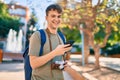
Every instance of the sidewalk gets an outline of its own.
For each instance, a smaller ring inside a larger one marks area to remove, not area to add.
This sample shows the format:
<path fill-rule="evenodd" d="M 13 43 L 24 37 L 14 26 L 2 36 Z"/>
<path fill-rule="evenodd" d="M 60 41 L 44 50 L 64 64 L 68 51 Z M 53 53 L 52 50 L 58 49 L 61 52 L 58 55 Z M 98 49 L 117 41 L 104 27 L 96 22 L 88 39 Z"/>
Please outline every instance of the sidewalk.
<path fill-rule="evenodd" d="M 0 80 L 24 80 L 24 66 L 23 62 L 9 62 L 11 63 L 7 62 L 8 63 L 4 62 L 2 63 L 0 63 Z M 100 65 L 106 67 L 116 70 L 120 72 L 120 59 L 118 58 L 112 58 L 100 57 Z M 80 63 L 82 60 L 82 56 L 80 55 L 71 55 L 71 60 L 72 62 L 76 62 Z M 99 80 L 93 76 L 94 75 L 87 73 L 89 72 L 84 72 L 83 74 L 85 78 L 86 76 L 87 80 Z M 79 65 L 75 66 L 71 66 L 78 71 L 82 72 L 84 70 L 91 69 L 91 67 L 88 68 L 83 66 L 78 66 Z M 90 56 L 89 59 L 89 63 L 94 63 L 95 60 L 93 56 Z M 109 80 L 107 79 L 99 79 L 102 80 Z M 120 78 L 119 76 L 119 79 L 113 79 L 115 80 L 119 80 Z M 111 80 L 113 80 L 112 78 Z M 104 78 L 104 75 L 103 76 Z"/>
<path fill-rule="evenodd" d="M 74 64 L 75 62 L 77 66 L 73 67 L 75 69 L 80 72 L 82 72 L 82 73 L 87 80 L 120 80 L 120 58 L 116 58 L 104 57 L 100 57 L 100 66 L 101 68 L 97 70 L 95 69 L 94 68 L 94 64 L 92 64 L 96 61 L 95 60 L 94 56 L 89 56 L 89 60 L 88 58 L 89 63 L 86 67 L 86 65 L 82 66 L 82 56 L 80 55 L 71 55 L 71 60 Z"/>
<path fill-rule="evenodd" d="M 113 69 L 117 71 L 120 71 L 120 58 L 116 58 L 104 57 L 100 57 L 100 66 L 107 67 L 111 69 Z M 82 56 L 80 55 L 71 55 L 71 61 L 76 62 L 82 62 Z M 95 61 L 95 60 L 94 56 L 90 56 L 88 60 L 90 64 L 91 63 L 94 63 Z"/>
<path fill-rule="evenodd" d="M 9 62 L 11 63 L 7 62 L 8 63 L 2 62 L 4 63 L 0 63 L 0 80 L 24 80 L 24 73 L 23 66 L 24 66 L 22 62 Z"/>

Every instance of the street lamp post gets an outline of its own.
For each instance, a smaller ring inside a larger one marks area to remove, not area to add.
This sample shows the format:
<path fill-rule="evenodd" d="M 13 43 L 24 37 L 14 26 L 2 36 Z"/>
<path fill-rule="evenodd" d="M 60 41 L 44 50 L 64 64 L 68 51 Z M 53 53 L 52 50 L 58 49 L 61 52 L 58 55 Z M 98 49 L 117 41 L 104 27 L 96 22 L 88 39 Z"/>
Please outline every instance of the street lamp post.
<path fill-rule="evenodd" d="M 80 30 L 82 42 L 82 66 L 86 65 L 85 64 L 84 59 L 85 61 L 84 56 L 85 58 L 84 51 L 84 32 L 81 30 Z M 80 28 L 83 28 L 83 24 L 80 24 Z"/>

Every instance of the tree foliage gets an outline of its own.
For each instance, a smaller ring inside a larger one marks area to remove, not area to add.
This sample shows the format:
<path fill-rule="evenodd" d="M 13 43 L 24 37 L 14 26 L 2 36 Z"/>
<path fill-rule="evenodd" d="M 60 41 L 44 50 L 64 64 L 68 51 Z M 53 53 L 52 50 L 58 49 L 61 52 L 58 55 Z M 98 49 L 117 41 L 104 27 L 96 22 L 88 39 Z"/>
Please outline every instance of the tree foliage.
<path fill-rule="evenodd" d="M 17 31 L 19 30 L 20 22 L 19 23 L 19 18 L 14 16 L 12 16 L 8 13 L 8 9 L 7 5 L 1 2 L 0 3 L 0 37 L 7 37 L 7 35 L 9 31 L 9 29 L 13 29 Z"/>
<path fill-rule="evenodd" d="M 90 36 L 92 34 L 96 35 L 94 37 L 97 43 L 102 43 L 104 40 L 106 36 L 104 35 L 109 35 L 111 37 L 115 37 L 112 39 L 115 43 L 116 41 L 117 40 L 117 43 L 120 39 L 114 39 L 119 37 L 117 37 L 116 38 L 114 34 L 117 34 L 115 35 L 118 36 L 120 35 L 119 33 L 119 29 L 120 29 L 118 26 L 120 25 L 118 25 L 120 21 L 120 9 L 118 4 L 116 0 L 98 0 L 97 4 L 95 5 L 94 6 L 92 0 L 81 0 L 81 2 L 76 2 L 73 0 L 68 1 L 66 0 L 60 0 L 58 3 L 62 5 L 64 9 L 63 16 L 62 15 L 63 19 L 63 24 L 64 24 L 70 27 L 70 28 L 76 26 L 79 28 L 80 24 L 85 24 L 86 28 L 84 26 L 82 30 L 87 32 Z M 115 33 L 113 34 L 111 34 L 111 32 L 113 33 Z M 112 41 L 107 41 L 110 42 Z M 98 38 L 99 36 L 99 40 Z M 70 5 L 72 6 L 69 6 Z"/>
<path fill-rule="evenodd" d="M 118 0 L 96 0 L 98 1 L 96 5 L 93 5 L 93 1 L 95 0 L 82 0 L 79 2 L 73 1 L 75 0 L 60 0 L 58 3 L 62 5 L 64 9 L 63 16 L 63 24 L 65 24 L 71 28 L 75 27 L 74 26 L 78 28 L 76 29 L 82 30 L 84 34 L 84 45 L 85 63 L 88 63 L 89 50 L 89 47 L 92 47 L 95 53 L 95 57 L 96 61 L 95 60 L 96 67 L 99 67 L 99 59 L 100 53 L 99 53 L 100 48 L 105 47 L 107 43 L 108 42 L 112 44 L 113 44 L 120 41 L 119 34 L 120 36 L 120 30 L 119 26 L 120 20 L 120 6 Z"/>
<path fill-rule="evenodd" d="M 78 43 L 81 42 L 81 38 L 80 40 L 81 34 L 80 36 L 79 30 L 74 28 L 75 29 L 69 29 L 69 27 L 64 27 L 60 28 L 60 29 L 65 36 L 66 36 L 66 40 L 73 40 Z M 68 33 L 71 33 L 69 36 Z"/>
<path fill-rule="evenodd" d="M 33 29 L 36 29 L 37 26 L 36 25 L 38 20 L 37 19 L 34 13 L 32 13 L 28 22 L 27 25 L 28 29 L 27 27 L 27 36 L 31 36 L 35 30 Z"/>

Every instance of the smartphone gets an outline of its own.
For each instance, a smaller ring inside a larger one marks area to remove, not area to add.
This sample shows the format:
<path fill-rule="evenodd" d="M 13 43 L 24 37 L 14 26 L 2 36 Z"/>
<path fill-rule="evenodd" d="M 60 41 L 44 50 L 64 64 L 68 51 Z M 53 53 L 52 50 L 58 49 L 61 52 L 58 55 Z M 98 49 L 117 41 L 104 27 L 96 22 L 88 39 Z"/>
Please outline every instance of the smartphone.
<path fill-rule="evenodd" d="M 66 47 L 69 47 L 73 45 L 75 41 L 74 40 L 70 40 L 65 43 L 66 44 L 70 44 L 70 45 Z"/>

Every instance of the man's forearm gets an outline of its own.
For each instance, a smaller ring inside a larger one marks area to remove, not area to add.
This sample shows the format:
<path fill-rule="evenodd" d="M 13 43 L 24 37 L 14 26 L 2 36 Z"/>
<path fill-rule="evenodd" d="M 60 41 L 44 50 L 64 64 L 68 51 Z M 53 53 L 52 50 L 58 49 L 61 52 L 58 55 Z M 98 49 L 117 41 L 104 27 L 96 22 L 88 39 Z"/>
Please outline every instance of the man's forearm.
<path fill-rule="evenodd" d="M 75 80 L 85 80 L 85 78 L 79 73 L 70 67 L 68 66 L 67 66 L 63 69 Z"/>
<path fill-rule="evenodd" d="M 55 57 L 55 52 L 53 51 L 45 55 L 38 57 L 34 56 L 30 56 L 30 64 L 33 69 L 34 69 L 45 64 L 53 58 Z"/>

